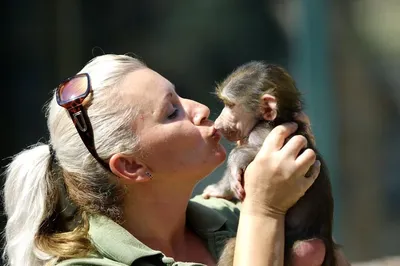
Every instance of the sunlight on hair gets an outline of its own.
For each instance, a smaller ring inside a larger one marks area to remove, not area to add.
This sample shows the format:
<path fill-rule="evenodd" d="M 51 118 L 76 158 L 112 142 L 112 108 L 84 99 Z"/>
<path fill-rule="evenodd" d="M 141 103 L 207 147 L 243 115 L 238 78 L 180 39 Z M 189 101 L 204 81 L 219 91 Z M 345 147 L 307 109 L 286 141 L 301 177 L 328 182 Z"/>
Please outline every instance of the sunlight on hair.
<path fill-rule="evenodd" d="M 18 265 L 31 266 L 42 265 L 46 262 L 77 256 L 90 252 L 91 248 L 88 238 L 88 223 L 87 214 L 102 214 L 116 221 L 121 218 L 121 210 L 120 205 L 122 188 L 116 184 L 110 183 L 110 173 L 103 168 L 90 154 L 83 143 L 66 110 L 57 104 L 54 95 L 47 107 L 47 123 L 50 134 L 50 141 L 56 153 L 57 164 L 61 167 L 62 171 L 54 172 L 49 171 L 50 154 L 48 145 L 39 143 L 19 153 L 7 167 L 4 191 L 4 204 L 8 219 L 5 229 L 5 234 L 6 243 L 3 256 L 8 260 L 8 265 Z M 147 67 L 140 61 L 130 56 L 109 54 L 96 57 L 90 61 L 79 73 L 88 73 L 91 79 L 93 96 L 87 106 L 88 115 L 93 126 L 96 149 L 100 157 L 107 160 L 115 153 L 131 154 L 137 146 L 138 139 L 134 134 L 131 126 L 137 114 L 136 108 L 123 98 L 119 85 L 126 75 L 136 70 Z M 55 213 L 58 199 L 63 195 L 54 195 L 58 190 L 57 185 L 59 180 L 63 180 L 68 192 L 68 197 L 80 210 L 82 221 L 76 228 L 70 231 L 60 233 L 58 228 L 53 232 L 41 234 L 40 227 L 56 227 L 50 219 Z"/>

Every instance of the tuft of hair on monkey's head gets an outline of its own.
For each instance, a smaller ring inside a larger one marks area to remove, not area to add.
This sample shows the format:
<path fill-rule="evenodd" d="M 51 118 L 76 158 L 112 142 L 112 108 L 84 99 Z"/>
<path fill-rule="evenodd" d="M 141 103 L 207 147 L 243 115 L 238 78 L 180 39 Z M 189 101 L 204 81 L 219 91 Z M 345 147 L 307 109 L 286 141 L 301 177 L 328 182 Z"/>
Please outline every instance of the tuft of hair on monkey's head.
<path fill-rule="evenodd" d="M 294 80 L 284 68 L 273 64 L 267 64 L 262 61 L 252 61 L 237 68 L 221 83 L 217 86 L 216 91 L 217 96 L 228 106 L 232 106 L 238 104 L 242 105 L 247 111 L 255 113 L 260 109 L 261 97 L 265 94 L 269 94 L 277 99 L 277 116 L 275 121 L 280 123 L 288 121 L 293 121 L 293 116 L 302 110 L 302 104 L 301 93 L 297 88 Z"/>

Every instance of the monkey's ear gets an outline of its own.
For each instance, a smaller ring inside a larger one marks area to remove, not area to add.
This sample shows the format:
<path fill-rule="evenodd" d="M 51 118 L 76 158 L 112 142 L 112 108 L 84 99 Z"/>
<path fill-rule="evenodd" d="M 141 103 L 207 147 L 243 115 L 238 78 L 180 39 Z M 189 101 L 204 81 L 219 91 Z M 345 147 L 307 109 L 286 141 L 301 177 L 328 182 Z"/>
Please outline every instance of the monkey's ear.
<path fill-rule="evenodd" d="M 270 94 L 269 94 L 265 93 L 267 94 L 262 95 L 261 100 L 261 114 L 264 119 L 264 120 L 271 121 L 275 120 L 275 119 L 277 115 L 277 101 L 275 97 Z"/>

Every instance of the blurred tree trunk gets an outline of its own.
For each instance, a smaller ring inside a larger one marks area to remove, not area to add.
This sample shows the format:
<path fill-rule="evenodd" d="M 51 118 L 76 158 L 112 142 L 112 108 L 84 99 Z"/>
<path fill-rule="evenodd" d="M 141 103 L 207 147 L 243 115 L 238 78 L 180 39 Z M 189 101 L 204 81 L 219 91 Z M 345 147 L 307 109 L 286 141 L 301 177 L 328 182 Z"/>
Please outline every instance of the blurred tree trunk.
<path fill-rule="evenodd" d="M 373 89 L 374 85 L 374 79 L 368 72 L 367 63 L 360 48 L 362 44 L 357 39 L 351 25 L 351 7 L 349 1 L 332 1 L 333 6 L 331 16 L 333 28 L 333 67 L 335 86 L 338 91 L 338 111 L 340 118 L 339 126 L 341 131 L 340 152 L 340 163 L 342 171 L 341 187 L 343 191 L 341 195 L 343 204 L 342 208 L 343 238 L 344 251 L 351 261 L 371 259 L 383 255 L 379 243 L 383 217 L 382 202 L 382 187 L 379 157 L 385 113 L 377 90 Z"/>

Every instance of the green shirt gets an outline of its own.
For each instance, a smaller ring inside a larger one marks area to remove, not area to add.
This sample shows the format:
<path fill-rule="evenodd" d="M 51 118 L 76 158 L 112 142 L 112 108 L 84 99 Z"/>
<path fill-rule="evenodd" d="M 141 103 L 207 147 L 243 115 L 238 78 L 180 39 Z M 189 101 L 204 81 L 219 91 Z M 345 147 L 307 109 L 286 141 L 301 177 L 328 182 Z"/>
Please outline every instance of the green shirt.
<path fill-rule="evenodd" d="M 161 260 L 165 265 L 172 266 L 204 266 L 204 264 L 191 262 L 176 262 L 173 258 L 165 256 L 162 252 L 151 249 L 142 243 L 122 227 L 110 219 L 103 216 L 95 216 L 90 219 L 90 226 L 89 233 L 92 243 L 97 250 L 96 254 L 85 258 L 78 258 L 65 260 L 56 265 L 61 266 L 95 265 L 110 266 L 117 266 L 130 265 L 139 259 L 142 263 L 132 265 L 152 265 L 151 261 L 155 259 Z M 190 200 L 186 213 L 188 225 L 204 240 L 208 249 L 216 260 L 219 258 L 226 242 L 228 240 L 236 235 L 240 211 L 237 205 L 227 200 L 214 198 L 208 199 L 204 199 L 199 195 Z"/>

